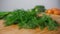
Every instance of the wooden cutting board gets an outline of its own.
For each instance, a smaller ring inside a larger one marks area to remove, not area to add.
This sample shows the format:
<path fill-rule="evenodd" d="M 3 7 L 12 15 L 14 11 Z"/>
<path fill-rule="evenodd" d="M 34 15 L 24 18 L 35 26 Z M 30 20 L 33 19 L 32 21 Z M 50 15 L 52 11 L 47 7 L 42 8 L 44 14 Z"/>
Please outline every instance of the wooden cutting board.
<path fill-rule="evenodd" d="M 32 29 L 19 29 L 18 26 L 14 25 L 6 27 L 4 27 L 4 20 L 0 20 L 0 34 L 60 34 L 60 27 L 58 27 L 58 30 L 50 31 L 47 29 L 47 27 L 43 30 L 38 29 L 40 28 Z M 56 15 L 49 15 L 51 16 L 53 20 L 56 20 L 60 25 L 60 16 Z"/>
<path fill-rule="evenodd" d="M 54 20 L 58 23 L 60 24 L 60 15 L 50 15 L 52 18 Z"/>

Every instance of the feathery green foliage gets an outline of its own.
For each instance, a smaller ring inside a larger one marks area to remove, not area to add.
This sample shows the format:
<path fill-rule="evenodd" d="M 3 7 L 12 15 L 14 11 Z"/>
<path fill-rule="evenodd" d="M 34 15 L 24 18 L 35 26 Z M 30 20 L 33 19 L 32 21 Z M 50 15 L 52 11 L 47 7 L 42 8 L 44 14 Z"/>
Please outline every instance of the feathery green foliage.
<path fill-rule="evenodd" d="M 0 19 L 1 19 L 8 15 L 10 12 L 0 12 Z"/>
<path fill-rule="evenodd" d="M 9 14 L 5 17 L 4 18 L 6 22 L 4 24 L 7 26 L 14 25 L 18 25 L 20 27 L 18 28 L 23 28 L 34 29 L 38 27 L 40 27 L 41 29 L 45 29 L 43 28 L 48 27 L 49 30 L 53 30 L 57 28 L 58 26 L 58 25 L 54 20 L 53 21 L 51 17 L 45 14 L 41 15 L 43 16 L 37 17 L 38 12 L 39 13 L 42 12 L 46 11 L 45 10 L 44 6 L 36 6 L 36 7 L 30 10 L 26 10 L 28 11 L 21 9 L 15 10 Z M 0 15 L 5 15 L 7 13 L 4 13 Z M 35 10 L 38 9 L 38 11 Z"/>

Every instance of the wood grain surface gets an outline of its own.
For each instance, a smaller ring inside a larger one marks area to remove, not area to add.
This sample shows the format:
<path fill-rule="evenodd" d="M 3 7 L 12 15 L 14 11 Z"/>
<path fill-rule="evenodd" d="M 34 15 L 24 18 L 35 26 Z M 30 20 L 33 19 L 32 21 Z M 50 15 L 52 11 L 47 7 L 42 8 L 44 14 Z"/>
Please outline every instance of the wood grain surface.
<path fill-rule="evenodd" d="M 6 27 L 4 25 L 4 20 L 0 20 L 0 34 L 60 34 L 60 27 L 58 27 L 58 30 L 50 31 L 47 29 L 47 27 L 43 30 L 38 29 L 40 28 L 32 29 L 19 29 L 17 25 L 13 25 Z M 52 19 L 55 20 L 60 24 L 60 16 L 55 15 L 51 15 Z"/>

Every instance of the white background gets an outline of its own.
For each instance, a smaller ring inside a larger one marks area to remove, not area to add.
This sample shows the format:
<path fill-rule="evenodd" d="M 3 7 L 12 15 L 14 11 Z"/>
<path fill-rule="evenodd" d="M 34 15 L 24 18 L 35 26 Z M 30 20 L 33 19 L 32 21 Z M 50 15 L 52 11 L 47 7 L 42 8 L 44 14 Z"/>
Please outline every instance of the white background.
<path fill-rule="evenodd" d="M 0 11 L 10 11 L 16 9 L 24 8 L 25 9 L 30 9 L 37 5 L 43 5 L 47 8 L 46 9 L 55 7 L 60 8 L 60 0 L 0 0 Z"/>

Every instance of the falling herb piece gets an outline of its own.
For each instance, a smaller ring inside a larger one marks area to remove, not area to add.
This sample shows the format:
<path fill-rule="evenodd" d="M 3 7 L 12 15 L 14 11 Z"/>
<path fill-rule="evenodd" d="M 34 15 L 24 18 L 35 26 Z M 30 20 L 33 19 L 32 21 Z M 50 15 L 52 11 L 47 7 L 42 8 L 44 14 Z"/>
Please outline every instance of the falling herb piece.
<path fill-rule="evenodd" d="M 34 7 L 35 11 L 40 12 L 45 12 L 45 7 L 42 5 L 38 5 Z"/>

